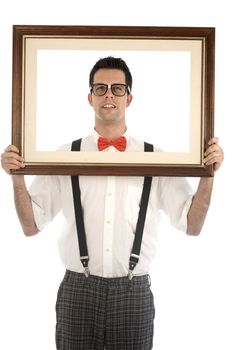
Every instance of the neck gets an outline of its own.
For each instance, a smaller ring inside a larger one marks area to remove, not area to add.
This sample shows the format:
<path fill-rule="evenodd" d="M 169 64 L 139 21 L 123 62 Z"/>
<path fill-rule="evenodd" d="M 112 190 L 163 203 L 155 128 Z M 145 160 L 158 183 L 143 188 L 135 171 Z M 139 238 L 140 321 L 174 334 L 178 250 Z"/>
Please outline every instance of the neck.
<path fill-rule="evenodd" d="M 101 128 L 100 126 L 95 126 L 95 129 L 98 134 L 105 138 L 107 138 L 113 140 L 121 136 L 125 133 L 126 129 L 126 126 L 122 127 L 118 127 L 114 126 L 110 125 L 112 126 L 105 126 Z"/>

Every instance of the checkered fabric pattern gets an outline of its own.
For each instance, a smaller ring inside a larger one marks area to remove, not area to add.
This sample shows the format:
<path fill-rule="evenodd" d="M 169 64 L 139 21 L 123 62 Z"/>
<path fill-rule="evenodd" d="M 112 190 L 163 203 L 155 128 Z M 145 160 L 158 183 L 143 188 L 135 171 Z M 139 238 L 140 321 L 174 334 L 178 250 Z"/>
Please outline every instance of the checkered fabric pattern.
<path fill-rule="evenodd" d="M 85 277 L 84 275 L 75 272 L 67 271 L 59 289 L 56 306 L 57 317 L 56 336 L 57 350 L 148 350 L 152 350 L 153 334 L 153 324 L 155 313 L 153 297 L 150 287 L 150 283 L 149 276 L 136 276 L 130 281 L 128 277 L 116 278 L 106 278 L 94 276 Z"/>

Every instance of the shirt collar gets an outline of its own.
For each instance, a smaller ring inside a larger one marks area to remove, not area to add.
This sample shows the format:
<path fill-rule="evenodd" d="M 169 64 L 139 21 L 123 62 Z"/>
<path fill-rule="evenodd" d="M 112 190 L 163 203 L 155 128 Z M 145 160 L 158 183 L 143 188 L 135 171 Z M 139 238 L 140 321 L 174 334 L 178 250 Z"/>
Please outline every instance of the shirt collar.
<path fill-rule="evenodd" d="M 95 143 L 96 145 L 98 141 L 98 139 L 101 135 L 100 136 L 94 128 L 93 135 L 92 133 Z M 128 144 L 129 137 L 129 133 L 127 129 L 126 129 L 125 133 L 122 135 L 120 136 L 124 136 L 126 139 Z"/>

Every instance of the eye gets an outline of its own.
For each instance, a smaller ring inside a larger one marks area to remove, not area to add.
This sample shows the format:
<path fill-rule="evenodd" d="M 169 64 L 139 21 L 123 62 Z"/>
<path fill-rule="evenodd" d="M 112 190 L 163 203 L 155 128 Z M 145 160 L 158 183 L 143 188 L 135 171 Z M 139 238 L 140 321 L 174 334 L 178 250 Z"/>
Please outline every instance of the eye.
<path fill-rule="evenodd" d="M 114 91 L 119 92 L 124 92 L 124 86 L 120 85 L 115 85 L 113 86 L 114 90 Z"/>
<path fill-rule="evenodd" d="M 113 84 L 112 87 L 112 92 L 117 96 L 121 96 L 125 95 L 126 91 L 126 86 L 123 84 Z"/>
<path fill-rule="evenodd" d="M 106 90 L 106 86 L 104 85 L 98 84 L 100 85 L 96 85 L 95 84 L 94 89 L 97 94 L 104 94 Z"/>

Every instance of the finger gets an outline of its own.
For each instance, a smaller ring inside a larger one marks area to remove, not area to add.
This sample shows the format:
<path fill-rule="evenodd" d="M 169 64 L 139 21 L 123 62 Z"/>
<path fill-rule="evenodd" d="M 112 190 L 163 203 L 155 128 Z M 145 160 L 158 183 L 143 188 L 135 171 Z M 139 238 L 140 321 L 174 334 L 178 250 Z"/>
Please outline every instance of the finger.
<path fill-rule="evenodd" d="M 18 155 L 14 153 L 11 155 L 5 155 L 1 157 L 1 163 L 2 167 L 10 166 L 11 164 L 20 167 L 25 167 L 23 158 Z"/>
<path fill-rule="evenodd" d="M 7 167 L 2 168 L 9 174 L 11 174 L 12 170 L 18 170 L 24 167 L 25 166 L 20 166 L 12 164 Z"/>
<path fill-rule="evenodd" d="M 213 144 L 218 144 L 219 140 L 219 138 L 218 137 L 215 137 L 211 138 L 208 142 L 208 144 L 209 146 Z"/>
<path fill-rule="evenodd" d="M 19 153 L 18 149 L 14 146 L 10 145 L 12 146 L 8 146 L 5 151 L 1 156 L 1 159 L 16 159 L 21 162 L 24 162 L 23 156 L 22 158 L 19 154 Z"/>
<path fill-rule="evenodd" d="M 208 156 L 203 159 L 203 162 L 207 165 L 215 164 L 216 163 L 221 164 L 224 158 L 223 153 L 219 152 L 212 152 L 212 153 L 208 155 Z"/>
<path fill-rule="evenodd" d="M 12 156 L 6 156 L 2 157 L 2 163 L 7 166 L 7 165 L 11 165 L 9 164 L 20 166 L 20 167 L 24 165 L 24 162 L 22 161 L 22 157 L 18 156 L 18 155 L 13 153 Z"/>
<path fill-rule="evenodd" d="M 219 139 L 217 137 L 213 137 L 215 138 L 210 139 L 208 143 L 209 146 L 204 154 L 204 158 L 203 160 L 204 164 L 208 166 L 210 165 L 214 165 L 214 170 L 217 171 L 220 167 L 224 159 L 224 154 L 223 150 L 218 144 Z"/>
<path fill-rule="evenodd" d="M 19 168 L 24 168 L 25 166 L 24 162 L 22 161 L 22 157 L 21 157 L 17 154 L 13 152 L 8 152 L 3 155 L 1 159 L 1 165 L 4 170 L 8 173 L 12 170 L 21 169 Z"/>
<path fill-rule="evenodd" d="M 9 145 L 5 150 L 5 152 L 14 152 L 19 153 L 19 149 L 14 145 Z"/>
<path fill-rule="evenodd" d="M 222 152 L 222 148 L 217 144 L 213 143 L 215 144 L 213 144 L 207 148 L 206 153 L 205 151 L 204 156 L 208 156 L 210 154 L 214 152 Z"/>

